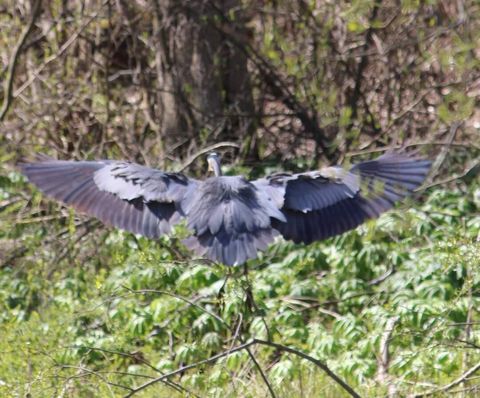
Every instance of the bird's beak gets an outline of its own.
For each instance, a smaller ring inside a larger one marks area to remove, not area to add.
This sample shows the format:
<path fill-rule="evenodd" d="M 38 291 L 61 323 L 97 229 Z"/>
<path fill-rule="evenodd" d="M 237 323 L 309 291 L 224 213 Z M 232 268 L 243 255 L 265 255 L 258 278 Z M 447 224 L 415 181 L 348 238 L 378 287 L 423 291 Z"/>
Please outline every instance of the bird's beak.
<path fill-rule="evenodd" d="M 212 166 L 212 165 L 211 161 L 208 161 L 208 170 L 209 172 L 213 172 L 214 170 Z"/>

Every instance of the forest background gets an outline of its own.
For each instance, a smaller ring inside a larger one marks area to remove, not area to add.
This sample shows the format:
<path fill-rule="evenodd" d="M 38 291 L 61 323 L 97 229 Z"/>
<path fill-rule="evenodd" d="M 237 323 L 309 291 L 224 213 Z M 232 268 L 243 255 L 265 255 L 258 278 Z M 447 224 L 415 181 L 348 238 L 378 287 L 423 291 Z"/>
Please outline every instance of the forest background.
<path fill-rule="evenodd" d="M 480 107 L 480 4 L 475 0 L 296 0 L 292 1 L 208 0 L 53 0 L 0 0 L 0 382 L 0 396 L 47 397 L 137 396 L 142 397 L 335 397 L 357 394 L 364 396 L 476 396 L 480 388 Z M 342 236 L 307 246 L 282 241 L 248 264 L 248 276 L 241 270 L 194 260 L 177 239 L 183 231 L 153 242 L 125 232 L 108 229 L 45 198 L 18 172 L 17 161 L 39 152 L 63 159 L 125 159 L 167 170 L 182 170 L 200 178 L 207 172 L 203 154 L 213 148 L 222 154 L 227 173 L 240 173 L 252 178 L 271 171 L 302 171 L 328 164 L 344 164 L 376 156 L 387 148 L 404 148 L 433 160 L 432 172 L 423 188 L 393 211 Z M 326 372 L 327 368 L 354 391 L 349 392 Z"/>

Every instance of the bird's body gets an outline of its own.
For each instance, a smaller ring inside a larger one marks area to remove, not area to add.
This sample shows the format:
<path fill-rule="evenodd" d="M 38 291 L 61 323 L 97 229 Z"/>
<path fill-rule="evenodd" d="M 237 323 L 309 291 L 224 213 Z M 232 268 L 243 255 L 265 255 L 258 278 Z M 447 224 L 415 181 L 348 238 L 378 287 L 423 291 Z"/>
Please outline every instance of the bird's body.
<path fill-rule="evenodd" d="M 96 217 L 106 224 L 155 239 L 171 231 L 171 227 L 185 218 L 192 235 L 183 242 L 198 255 L 229 265 L 237 265 L 257 256 L 257 252 L 266 248 L 278 234 L 295 242 L 309 243 L 336 235 L 354 228 L 368 219 L 377 217 L 422 184 L 430 166 L 429 161 L 410 158 L 405 155 L 389 153 L 375 160 L 358 163 L 348 171 L 336 166 L 299 174 L 279 173 L 250 182 L 242 176 L 222 176 L 218 154 L 208 156 L 209 168 L 216 174 L 202 181 L 190 178 L 180 173 L 169 173 L 122 161 L 60 161 L 43 157 L 38 161 L 21 165 L 24 174 L 46 194 L 85 213 Z"/>

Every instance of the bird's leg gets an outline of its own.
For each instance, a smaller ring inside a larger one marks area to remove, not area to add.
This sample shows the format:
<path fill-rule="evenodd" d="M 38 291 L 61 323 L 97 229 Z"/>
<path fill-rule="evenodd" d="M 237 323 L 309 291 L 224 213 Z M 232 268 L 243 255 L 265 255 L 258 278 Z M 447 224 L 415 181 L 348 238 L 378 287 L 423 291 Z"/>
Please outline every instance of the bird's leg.
<path fill-rule="evenodd" d="M 246 264 L 243 265 L 244 269 L 243 274 L 245 277 L 246 284 L 244 289 L 246 296 L 245 302 L 247 311 L 249 315 L 253 315 L 260 316 L 265 327 L 267 335 L 267 340 L 270 341 L 272 340 L 270 329 L 266 321 L 264 316 L 264 312 L 258 307 L 255 301 L 252 288 L 252 285 L 248 276 L 248 268 Z M 244 330 L 248 330 L 249 325 L 245 325 Z"/>
<path fill-rule="evenodd" d="M 223 311 L 225 307 L 225 298 L 224 300 L 225 294 L 225 288 L 231 275 L 230 272 L 232 271 L 228 268 L 225 279 L 221 287 L 218 292 L 217 296 L 217 300 L 219 307 L 220 312 L 224 312 Z"/>
<path fill-rule="evenodd" d="M 248 276 L 248 268 L 246 263 L 243 264 L 244 270 L 243 274 L 245 278 L 246 285 L 245 283 L 245 291 L 246 297 L 245 301 L 246 307 L 250 314 L 255 314 L 259 310 L 255 302 L 252 289 L 252 286 Z"/>

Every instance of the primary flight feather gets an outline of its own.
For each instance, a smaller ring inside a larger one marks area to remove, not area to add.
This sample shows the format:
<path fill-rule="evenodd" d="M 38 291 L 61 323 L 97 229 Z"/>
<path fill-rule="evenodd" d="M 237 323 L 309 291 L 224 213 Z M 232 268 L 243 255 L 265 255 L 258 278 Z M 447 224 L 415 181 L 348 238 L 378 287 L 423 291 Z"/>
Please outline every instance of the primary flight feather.
<path fill-rule="evenodd" d="M 352 229 L 369 219 L 376 218 L 423 183 L 430 168 L 430 161 L 395 153 L 387 153 L 374 160 L 359 163 L 347 170 L 336 166 L 298 174 L 280 173 L 250 181 L 241 176 L 222 176 L 219 157 L 215 152 L 206 157 L 210 168 L 214 175 L 202 181 L 190 178 L 181 173 L 170 173 L 123 161 L 62 161 L 40 156 L 38 161 L 21 164 L 22 171 L 31 182 L 47 195 L 82 212 L 95 217 L 108 225 L 153 238 L 169 233 L 172 226 L 185 218 L 192 235 L 183 242 L 198 255 L 228 265 L 238 265 L 257 256 L 257 252 L 265 249 L 279 233 L 287 240 L 306 243 L 325 239 Z"/>

